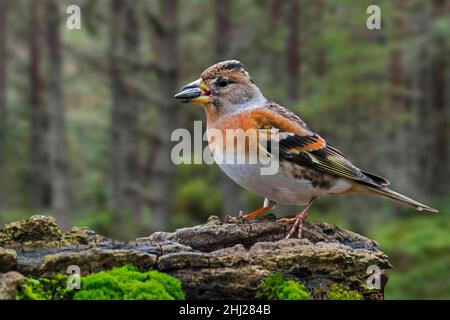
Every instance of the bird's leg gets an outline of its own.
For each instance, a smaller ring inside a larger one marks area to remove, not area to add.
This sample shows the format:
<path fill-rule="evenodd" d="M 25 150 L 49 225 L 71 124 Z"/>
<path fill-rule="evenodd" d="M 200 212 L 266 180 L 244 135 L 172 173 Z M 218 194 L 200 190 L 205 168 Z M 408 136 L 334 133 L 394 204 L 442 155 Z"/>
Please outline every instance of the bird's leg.
<path fill-rule="evenodd" d="M 276 206 L 276 202 L 269 199 L 265 198 L 264 202 L 263 207 L 257 210 L 245 215 L 243 215 L 243 219 L 246 220 L 248 220 L 256 217 L 267 211 L 272 209 Z"/>
<path fill-rule="evenodd" d="M 242 211 L 239 214 L 238 220 L 248 220 L 256 217 L 260 215 L 265 212 L 274 208 L 276 204 L 277 203 L 267 198 L 264 200 L 264 204 L 263 207 L 248 214 L 244 215 Z M 234 222 L 235 218 L 231 216 L 227 216 L 226 218 L 227 222 Z"/>
<path fill-rule="evenodd" d="M 298 239 L 301 239 L 302 235 L 303 225 L 304 221 L 306 220 L 308 215 L 308 211 L 316 200 L 316 198 L 312 198 L 304 209 L 295 217 L 293 226 L 288 234 L 285 239 L 288 239 L 293 237 L 296 231 L 298 232 Z"/>

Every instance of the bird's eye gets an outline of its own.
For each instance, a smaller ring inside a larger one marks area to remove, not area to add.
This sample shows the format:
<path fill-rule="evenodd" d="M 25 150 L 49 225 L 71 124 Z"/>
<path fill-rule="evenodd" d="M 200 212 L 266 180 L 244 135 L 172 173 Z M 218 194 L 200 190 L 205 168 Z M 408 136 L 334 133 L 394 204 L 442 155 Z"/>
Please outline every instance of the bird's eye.
<path fill-rule="evenodd" d="M 232 82 L 228 80 L 223 78 L 219 78 L 216 82 L 219 87 L 225 87 Z"/>

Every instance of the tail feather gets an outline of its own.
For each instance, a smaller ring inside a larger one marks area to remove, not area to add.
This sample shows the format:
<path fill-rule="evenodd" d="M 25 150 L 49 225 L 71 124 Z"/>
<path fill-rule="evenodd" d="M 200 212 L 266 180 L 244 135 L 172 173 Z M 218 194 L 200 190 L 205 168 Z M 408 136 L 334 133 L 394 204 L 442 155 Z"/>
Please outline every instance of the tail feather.
<path fill-rule="evenodd" d="M 386 179 L 382 177 L 366 171 L 362 171 L 362 173 L 366 176 L 367 176 L 375 182 L 380 185 L 385 187 L 386 186 L 390 184 L 390 182 Z"/>
<path fill-rule="evenodd" d="M 416 210 L 421 211 L 439 212 L 439 211 L 433 208 L 423 204 L 405 196 L 390 189 L 385 187 L 376 188 L 376 187 L 369 186 L 365 186 L 365 189 L 369 191 L 369 194 L 374 194 L 383 196 L 392 200 L 400 203 L 405 204 L 416 209 Z"/>

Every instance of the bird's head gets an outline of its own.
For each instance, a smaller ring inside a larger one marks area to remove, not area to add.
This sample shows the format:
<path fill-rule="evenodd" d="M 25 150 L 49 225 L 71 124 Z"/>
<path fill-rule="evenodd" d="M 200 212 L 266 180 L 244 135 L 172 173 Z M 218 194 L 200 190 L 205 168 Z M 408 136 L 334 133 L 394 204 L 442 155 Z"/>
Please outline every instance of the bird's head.
<path fill-rule="evenodd" d="M 201 74 L 201 78 L 181 88 L 180 92 L 173 97 L 179 99 L 183 102 L 190 102 L 207 107 L 212 107 L 216 111 L 225 113 L 248 107 L 252 105 L 261 103 L 265 100 L 257 86 L 256 86 L 241 62 L 234 60 L 227 60 L 216 64 L 208 68 Z"/>

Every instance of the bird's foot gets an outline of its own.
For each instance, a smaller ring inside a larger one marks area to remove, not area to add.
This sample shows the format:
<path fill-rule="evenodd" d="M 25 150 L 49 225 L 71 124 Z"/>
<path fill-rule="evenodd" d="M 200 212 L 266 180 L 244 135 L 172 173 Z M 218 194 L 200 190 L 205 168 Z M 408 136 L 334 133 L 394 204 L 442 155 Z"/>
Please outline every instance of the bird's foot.
<path fill-rule="evenodd" d="M 261 208 L 250 213 L 243 215 L 245 214 L 241 211 L 240 210 L 238 217 L 236 217 L 228 215 L 225 217 L 226 222 L 229 223 L 242 223 L 248 221 L 257 217 L 269 210 L 273 208 L 276 204 L 274 202 L 270 202 L 267 204 L 265 204 L 265 206 Z"/>
<path fill-rule="evenodd" d="M 227 215 L 225 216 L 225 220 L 226 222 L 231 224 L 232 223 L 236 224 L 245 222 L 246 221 L 244 213 L 241 211 L 240 211 L 238 216 Z"/>
<path fill-rule="evenodd" d="M 301 214 L 300 213 L 297 217 L 289 219 L 289 220 L 294 221 L 294 224 L 287 236 L 284 238 L 287 239 L 294 238 L 296 234 L 297 236 L 297 238 L 300 239 L 302 238 L 302 234 L 304 222 L 306 220 L 306 216 Z"/>
<path fill-rule="evenodd" d="M 308 215 L 308 211 L 313 204 L 315 202 L 316 198 L 312 198 L 302 212 L 297 215 L 294 219 L 294 224 L 287 236 L 284 238 L 287 239 L 293 238 L 296 233 L 297 233 L 298 240 L 302 238 L 303 225 L 305 220 L 306 220 Z"/>
<path fill-rule="evenodd" d="M 281 218 L 276 220 L 276 221 L 285 225 L 291 225 L 295 223 L 296 219 L 296 217 L 285 217 Z"/>

